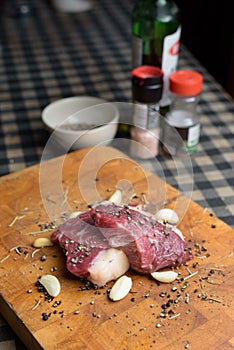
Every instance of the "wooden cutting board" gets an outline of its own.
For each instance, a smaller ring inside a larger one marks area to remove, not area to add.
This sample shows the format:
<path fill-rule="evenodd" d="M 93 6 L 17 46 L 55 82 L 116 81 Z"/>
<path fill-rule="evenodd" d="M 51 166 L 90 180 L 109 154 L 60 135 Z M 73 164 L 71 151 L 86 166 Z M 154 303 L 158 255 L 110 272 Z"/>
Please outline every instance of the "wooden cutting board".
<path fill-rule="evenodd" d="M 65 267 L 65 258 L 61 249 L 56 246 L 38 249 L 32 248 L 33 241 L 39 237 L 50 237 L 53 227 L 63 220 L 74 211 L 86 210 L 88 206 L 96 201 L 108 199 L 118 186 L 124 189 L 127 195 L 135 194 L 143 200 L 150 199 L 149 208 L 157 209 L 166 203 L 165 207 L 177 207 L 179 214 L 183 216 L 184 205 L 189 201 L 182 195 L 115 149 L 108 147 L 94 149 L 86 149 L 63 156 L 13 174 L 1 178 L 0 183 L 1 196 L 0 201 L 0 308 L 3 316 L 30 350 L 83 349 L 127 350 L 146 349 L 208 349 L 232 349 L 234 345 L 233 263 L 234 235 L 233 229 L 212 215 L 205 209 L 191 201 L 179 226 L 194 254 L 194 259 L 178 269 L 179 279 L 170 284 L 159 284 L 148 276 L 143 276 L 128 272 L 134 281 L 131 292 L 123 301 L 111 302 L 108 298 L 108 290 L 114 283 L 99 289 L 88 288 L 85 283 L 70 274 Z M 61 294 L 52 301 L 46 299 L 43 293 L 39 292 L 35 284 L 39 277 L 47 272 L 58 277 L 61 284 Z M 43 320 L 42 313 L 48 316 L 48 320 Z M 43 254 L 47 260 L 42 261 Z"/>

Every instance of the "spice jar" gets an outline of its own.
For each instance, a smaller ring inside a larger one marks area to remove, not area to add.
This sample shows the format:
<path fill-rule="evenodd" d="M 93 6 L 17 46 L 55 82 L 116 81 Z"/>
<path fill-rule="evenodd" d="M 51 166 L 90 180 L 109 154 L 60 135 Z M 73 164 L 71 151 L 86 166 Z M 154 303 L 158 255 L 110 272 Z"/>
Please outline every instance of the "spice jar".
<path fill-rule="evenodd" d="M 200 125 L 196 110 L 202 89 L 203 78 L 201 74 L 197 72 L 189 70 L 178 70 L 171 74 L 169 78 L 169 84 L 171 96 L 171 103 L 169 112 L 166 115 L 166 124 L 164 130 L 164 149 L 172 155 L 178 156 L 186 152 L 191 155 L 195 153 L 198 145 L 200 134 Z"/>
<path fill-rule="evenodd" d="M 131 138 L 133 142 L 131 142 L 131 150 L 130 148 L 131 155 L 143 159 L 149 159 L 158 155 L 159 141 L 159 110 L 160 108 L 159 103 L 162 95 L 163 83 L 163 73 L 160 68 L 153 66 L 149 66 L 139 66 L 132 70 L 132 84 L 133 106 L 133 119 L 132 117 L 133 125 L 130 131 Z"/>

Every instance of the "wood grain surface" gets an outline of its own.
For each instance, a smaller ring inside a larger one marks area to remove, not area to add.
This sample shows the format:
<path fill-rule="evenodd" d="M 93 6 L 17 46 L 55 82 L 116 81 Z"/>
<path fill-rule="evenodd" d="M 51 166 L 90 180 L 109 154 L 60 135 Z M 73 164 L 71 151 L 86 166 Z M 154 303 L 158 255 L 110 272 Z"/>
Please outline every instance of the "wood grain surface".
<path fill-rule="evenodd" d="M 103 147 L 96 149 L 87 149 L 66 155 L 1 178 L 0 183 L 1 196 L 0 201 L 0 303 L 1 313 L 30 350 L 83 349 L 127 350 L 144 349 L 191 349 L 196 350 L 233 349 L 234 345 L 233 261 L 234 237 L 234 230 L 215 217 L 204 208 L 189 200 L 155 176 L 146 171 L 133 161 L 127 159 L 121 152 L 109 147 Z M 163 206 L 172 208 L 176 207 L 181 219 L 179 226 L 194 254 L 193 260 L 178 268 L 179 279 L 169 284 L 159 284 L 149 276 L 138 275 L 130 271 L 126 273 L 133 279 L 132 291 L 122 301 L 112 302 L 108 299 L 108 289 L 112 286 L 113 282 L 100 289 L 89 288 L 84 282 L 73 276 L 66 270 L 64 252 L 57 246 L 38 249 L 31 247 L 37 237 L 50 237 L 53 228 L 69 216 L 71 212 L 86 210 L 89 205 L 108 198 L 115 190 L 117 186 L 123 188 L 126 194 L 126 203 L 130 195 L 135 194 L 140 198 L 149 200 L 148 208 L 154 211 Z M 61 294 L 52 300 L 48 300 L 43 293 L 39 292 L 35 284 L 40 276 L 50 272 L 59 278 L 61 285 Z M 48 316 L 48 320 L 43 320 L 43 314 Z M 43 262 L 43 254 L 47 258 Z"/>

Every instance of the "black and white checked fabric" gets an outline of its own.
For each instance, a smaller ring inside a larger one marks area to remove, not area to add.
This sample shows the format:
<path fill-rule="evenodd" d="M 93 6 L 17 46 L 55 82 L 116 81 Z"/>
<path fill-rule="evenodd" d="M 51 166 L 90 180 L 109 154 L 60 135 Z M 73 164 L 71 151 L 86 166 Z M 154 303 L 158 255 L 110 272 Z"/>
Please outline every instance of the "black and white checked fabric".
<path fill-rule="evenodd" d="M 131 12 L 134 0 L 92 0 L 92 9 L 86 12 L 69 14 L 56 11 L 50 1 L 42 0 L 20 0 L 18 4 L 25 3 L 30 7 L 30 13 L 25 16 L 16 16 L 2 11 L 0 17 L 0 175 L 4 175 L 24 168 L 39 162 L 48 137 L 41 121 L 41 111 L 49 103 L 60 98 L 81 95 L 100 96 L 108 101 L 131 102 L 131 85 L 130 81 L 131 59 Z M 198 110 L 201 123 L 201 137 L 197 153 L 192 159 L 194 185 L 192 199 L 211 211 L 228 224 L 234 226 L 234 105 L 232 100 L 186 49 L 182 47 L 180 52 L 179 67 L 185 69 L 193 69 L 202 73 L 204 77 L 203 91 Z M 24 350 L 24 347 L 0 317 L 0 349 Z M 176 187 L 177 168 L 172 160 L 159 156 L 168 183 Z"/>
<path fill-rule="evenodd" d="M 26 17 L 1 17 L 1 48 L 0 65 L 1 121 L 0 138 L 1 146 L 0 171 L 1 175 L 23 168 L 39 161 L 47 137 L 40 118 L 41 110 L 50 102 L 63 97 L 82 95 L 100 96 L 108 100 L 128 100 L 130 96 L 129 84 L 130 56 L 130 43 L 129 29 L 126 25 L 129 21 L 130 5 L 126 6 L 124 2 L 98 2 L 93 4 L 93 10 L 88 13 L 72 14 L 56 13 L 50 3 L 43 1 L 30 1 L 32 14 Z"/>

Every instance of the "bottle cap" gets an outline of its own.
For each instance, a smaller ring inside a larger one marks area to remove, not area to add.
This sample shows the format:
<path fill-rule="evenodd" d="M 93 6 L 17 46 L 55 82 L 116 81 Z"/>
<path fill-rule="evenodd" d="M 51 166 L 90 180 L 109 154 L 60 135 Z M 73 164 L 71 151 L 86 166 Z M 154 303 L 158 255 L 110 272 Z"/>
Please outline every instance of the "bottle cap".
<path fill-rule="evenodd" d="M 156 103 L 160 101 L 162 95 L 163 79 L 163 73 L 161 69 L 157 67 L 153 66 L 143 65 L 145 66 L 140 66 L 133 69 L 131 73 L 132 79 L 132 89 L 133 97 L 136 101 L 146 103 Z"/>
<path fill-rule="evenodd" d="M 199 73 L 194 71 L 188 70 L 179 70 L 172 73 L 169 78 L 170 90 L 172 92 L 181 95 L 189 96 L 194 95 L 201 93 L 203 80 L 203 76 Z"/>

